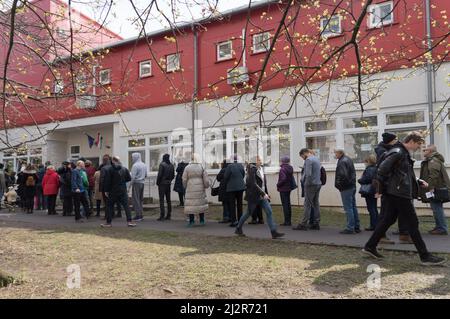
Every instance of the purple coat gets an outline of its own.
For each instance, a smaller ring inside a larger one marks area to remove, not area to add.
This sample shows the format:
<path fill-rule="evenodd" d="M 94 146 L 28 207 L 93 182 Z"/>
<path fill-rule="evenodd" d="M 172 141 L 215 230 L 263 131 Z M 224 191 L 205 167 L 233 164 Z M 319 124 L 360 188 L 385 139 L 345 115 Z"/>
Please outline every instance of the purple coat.
<path fill-rule="evenodd" d="M 292 189 L 293 168 L 290 164 L 282 164 L 280 169 L 278 182 L 277 183 L 277 188 L 278 192 L 290 192 Z"/>

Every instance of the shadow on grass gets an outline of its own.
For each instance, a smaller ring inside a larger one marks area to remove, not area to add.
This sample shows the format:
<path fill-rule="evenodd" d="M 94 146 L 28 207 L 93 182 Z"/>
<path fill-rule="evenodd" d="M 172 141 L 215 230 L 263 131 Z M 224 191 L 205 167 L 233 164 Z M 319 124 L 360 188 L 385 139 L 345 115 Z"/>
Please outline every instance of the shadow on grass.
<path fill-rule="evenodd" d="M 88 234 L 117 240 L 122 239 L 131 241 L 183 247 L 192 250 L 180 254 L 181 258 L 200 255 L 227 254 L 255 255 L 272 258 L 300 259 L 308 261 L 309 265 L 306 269 L 297 271 L 297 273 L 306 273 L 314 278 L 312 282 L 316 290 L 336 295 L 351 293 L 354 288 L 364 289 L 368 277 L 372 274 L 367 272 L 367 267 L 371 264 L 377 264 L 383 269 L 382 278 L 414 272 L 432 276 L 442 277 L 426 288 L 419 290 L 420 294 L 446 295 L 450 294 L 450 268 L 446 267 L 425 268 L 420 265 L 417 254 L 388 251 L 384 251 L 387 258 L 385 260 L 377 261 L 363 257 L 359 249 L 321 245 L 302 244 L 291 241 L 276 241 L 263 239 L 232 237 L 219 237 L 208 235 L 162 231 L 146 229 L 131 229 L 121 228 L 105 229 L 59 225 L 38 225 L 22 222 L 7 222 L 3 221 L 0 225 L 0 229 L 4 227 L 22 228 L 37 232 L 41 236 L 56 234 Z"/>

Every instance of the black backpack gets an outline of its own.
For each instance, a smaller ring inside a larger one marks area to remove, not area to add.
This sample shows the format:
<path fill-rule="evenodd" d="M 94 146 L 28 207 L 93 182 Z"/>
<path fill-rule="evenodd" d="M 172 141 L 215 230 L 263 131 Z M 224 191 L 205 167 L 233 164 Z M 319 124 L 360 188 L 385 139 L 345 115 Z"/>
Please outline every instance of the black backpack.
<path fill-rule="evenodd" d="M 323 166 L 321 166 L 320 171 L 320 176 L 321 184 L 324 185 L 326 184 L 327 180 L 327 175 L 326 171 Z"/>

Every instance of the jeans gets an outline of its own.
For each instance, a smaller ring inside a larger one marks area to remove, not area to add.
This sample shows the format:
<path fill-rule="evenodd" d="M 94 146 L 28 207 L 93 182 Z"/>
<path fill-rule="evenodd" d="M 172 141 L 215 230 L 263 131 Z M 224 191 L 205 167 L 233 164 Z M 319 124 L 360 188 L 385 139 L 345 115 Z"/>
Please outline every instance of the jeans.
<path fill-rule="evenodd" d="M 434 201 L 434 200 L 430 202 L 431 209 L 432 209 L 436 225 L 435 229 L 447 232 L 448 230 L 447 222 L 445 216 L 443 208 L 443 203 L 439 201 Z"/>
<path fill-rule="evenodd" d="M 284 219 L 284 223 L 287 224 L 291 224 L 292 209 L 291 205 L 291 201 L 290 196 L 291 192 L 290 191 L 288 192 L 280 192 L 280 197 L 283 209 Z"/>
<path fill-rule="evenodd" d="M 243 209 L 243 192 L 245 191 L 237 191 L 235 192 L 227 192 L 227 198 L 229 202 L 229 206 L 230 218 L 231 222 L 234 222 L 239 221 L 242 215 Z"/>
<path fill-rule="evenodd" d="M 377 198 L 370 196 L 365 198 L 367 207 L 370 217 L 370 228 L 374 229 L 376 227 L 378 220 L 378 219 Z"/>
<path fill-rule="evenodd" d="M 134 183 L 132 186 L 132 194 L 133 208 L 136 214 L 136 218 L 142 218 L 143 216 L 143 208 L 144 188 L 144 184 L 142 183 Z"/>
<path fill-rule="evenodd" d="M 314 224 L 318 225 L 320 222 L 320 209 L 319 198 L 321 187 L 321 185 L 305 185 L 304 192 L 305 192 L 304 207 L 304 216 L 301 222 L 302 225 L 307 226 L 310 220 L 312 214 L 314 214 Z"/>
<path fill-rule="evenodd" d="M 120 194 L 115 194 L 109 198 L 108 202 L 108 206 L 106 218 L 107 220 L 107 224 L 111 224 L 113 218 L 114 210 L 114 205 L 117 203 L 119 207 L 122 206 L 125 211 L 127 222 L 131 222 L 132 220 L 131 215 L 131 211 L 128 204 L 128 195 L 126 191 L 125 191 Z"/>
<path fill-rule="evenodd" d="M 223 212 L 223 220 L 225 221 L 229 221 L 230 219 L 229 203 L 225 198 L 222 202 Z"/>
<path fill-rule="evenodd" d="M 261 199 L 256 202 L 249 202 L 248 205 L 248 209 L 246 213 L 240 218 L 237 228 L 241 228 L 248 218 L 250 218 L 253 212 L 257 205 L 260 205 L 263 210 L 264 210 L 266 215 L 267 223 L 272 233 L 276 231 L 276 226 L 273 220 L 272 214 L 272 209 L 270 204 L 268 200 L 266 199 Z"/>
<path fill-rule="evenodd" d="M 36 197 L 37 201 L 36 205 L 36 209 L 41 210 L 46 210 L 47 208 L 47 203 L 46 196 L 43 195 L 43 190 L 42 185 L 37 185 L 36 188 Z"/>
<path fill-rule="evenodd" d="M 386 194 L 382 196 L 381 204 L 385 215 L 384 218 L 380 219 L 374 232 L 365 246 L 365 247 L 373 249 L 378 245 L 379 241 L 384 235 L 391 225 L 393 225 L 399 216 L 402 216 L 408 231 L 421 258 L 426 258 L 429 254 L 419 231 L 419 223 L 412 200 Z"/>
<path fill-rule="evenodd" d="M 172 208 L 171 203 L 171 196 L 170 198 L 171 193 L 170 184 L 164 184 L 158 186 L 159 195 L 160 209 L 160 217 L 164 219 L 165 213 L 164 198 L 166 199 L 167 203 L 167 217 L 170 217 L 171 215 Z"/>
<path fill-rule="evenodd" d="M 72 195 L 74 203 L 75 215 L 75 220 L 77 220 L 81 219 L 80 208 L 80 202 L 83 207 L 85 213 L 85 217 L 89 217 L 90 215 L 90 210 L 88 201 L 85 192 L 79 193 L 73 192 Z"/>
<path fill-rule="evenodd" d="M 356 187 L 353 187 L 353 188 L 345 190 L 340 192 L 341 193 L 341 197 L 345 212 L 347 216 L 347 224 L 346 229 L 350 231 L 355 231 L 356 229 L 360 229 L 360 224 L 358 212 L 356 205 L 356 200 L 355 196 L 356 192 Z"/>

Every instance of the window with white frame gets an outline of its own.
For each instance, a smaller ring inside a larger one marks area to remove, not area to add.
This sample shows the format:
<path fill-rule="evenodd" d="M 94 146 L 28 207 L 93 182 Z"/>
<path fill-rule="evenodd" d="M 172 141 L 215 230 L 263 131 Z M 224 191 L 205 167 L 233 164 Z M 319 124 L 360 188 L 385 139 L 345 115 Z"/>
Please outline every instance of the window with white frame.
<path fill-rule="evenodd" d="M 110 84 L 111 82 L 111 69 L 104 69 L 99 72 L 99 80 L 100 84 L 105 85 Z"/>
<path fill-rule="evenodd" d="M 144 138 L 140 137 L 128 140 L 128 169 L 129 167 L 130 171 L 133 164 L 132 154 L 135 153 L 139 153 L 141 157 L 142 162 L 146 163 L 146 139 Z"/>
<path fill-rule="evenodd" d="M 336 119 L 330 119 L 328 120 L 314 121 L 305 123 L 305 127 L 306 147 L 314 151 L 315 155 L 319 158 L 322 163 L 334 163 L 334 150 L 336 147 Z"/>
<path fill-rule="evenodd" d="M 368 8 L 368 28 L 377 28 L 394 23 L 393 2 L 391 1 L 382 3 L 370 5 Z"/>
<path fill-rule="evenodd" d="M 204 159 L 205 167 L 209 169 L 220 169 L 222 161 L 226 159 L 227 153 L 227 135 L 226 131 L 218 128 L 209 128 L 204 131 L 203 137 L 203 141 L 204 145 L 203 149 L 204 153 Z"/>
<path fill-rule="evenodd" d="M 145 61 L 141 61 L 139 64 L 139 76 L 140 78 L 144 78 L 152 75 L 152 67 L 151 60 L 147 60 Z"/>
<path fill-rule="evenodd" d="M 42 147 L 36 146 L 28 146 L 24 147 L 14 150 L 7 150 L 3 151 L 3 162 L 6 169 L 7 167 L 9 171 L 15 171 L 17 172 L 21 170 L 22 164 L 28 164 L 28 163 L 37 165 L 42 164 L 43 160 L 42 159 Z"/>
<path fill-rule="evenodd" d="M 374 152 L 374 149 L 378 143 L 378 119 L 377 115 L 371 115 L 373 116 L 344 118 L 343 121 L 344 145 L 344 149 L 347 155 L 353 159 L 354 163 L 363 163 L 366 158 Z"/>
<path fill-rule="evenodd" d="M 170 54 L 166 56 L 166 72 L 174 72 L 180 70 L 180 54 L 178 53 L 174 53 L 176 54 Z"/>
<path fill-rule="evenodd" d="M 220 61 L 227 60 L 232 58 L 232 41 L 231 40 L 227 41 L 221 42 L 217 44 L 217 61 Z"/>
<path fill-rule="evenodd" d="M 80 146 L 76 145 L 70 147 L 70 156 L 71 160 L 76 160 L 80 158 Z"/>
<path fill-rule="evenodd" d="M 264 52 L 268 51 L 270 47 L 270 33 L 268 32 L 264 32 L 257 34 L 253 35 L 253 43 L 252 50 L 253 48 L 253 53 L 257 53 Z"/>
<path fill-rule="evenodd" d="M 64 89 L 64 83 L 62 79 L 56 79 L 54 82 L 54 94 L 62 94 Z"/>
<path fill-rule="evenodd" d="M 341 26 L 341 17 L 338 15 L 334 15 L 329 18 L 325 17 L 321 18 L 320 23 L 321 35 L 324 39 L 325 38 L 336 36 L 341 34 L 342 33 Z"/>
<path fill-rule="evenodd" d="M 87 91 L 88 84 L 86 75 L 82 73 L 81 73 L 76 76 L 76 85 L 77 93 L 80 94 L 85 94 Z"/>

